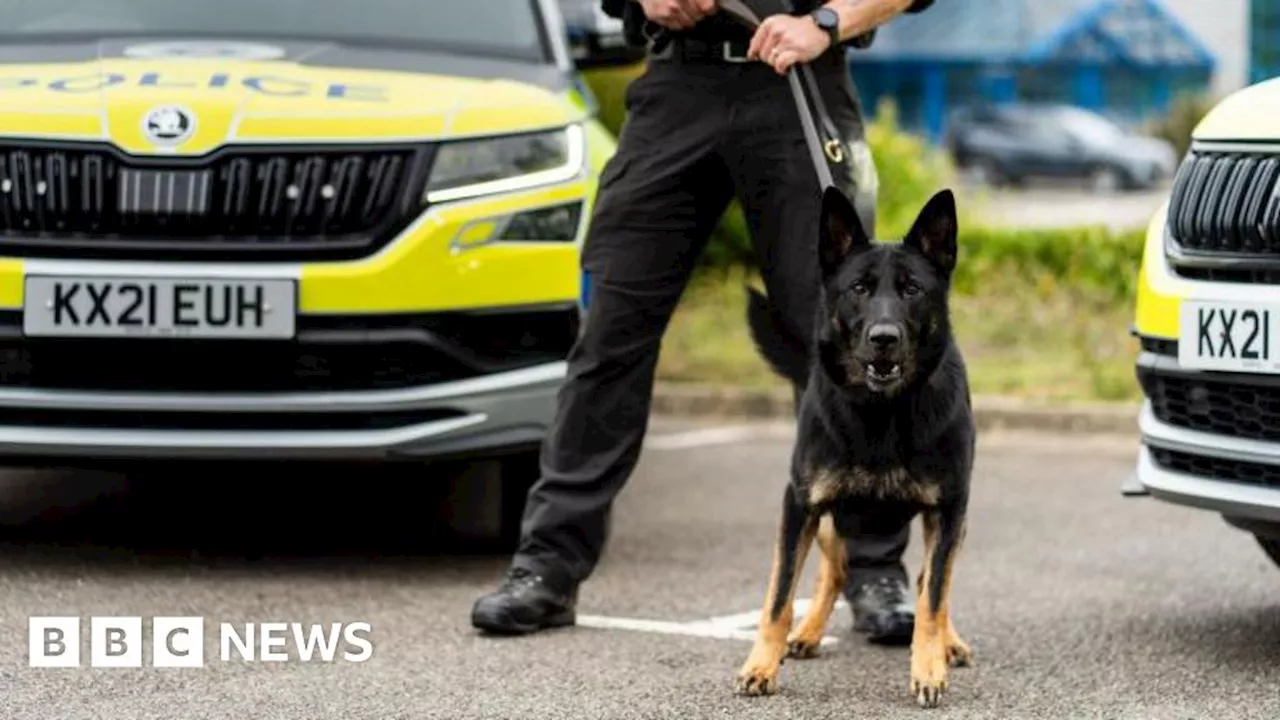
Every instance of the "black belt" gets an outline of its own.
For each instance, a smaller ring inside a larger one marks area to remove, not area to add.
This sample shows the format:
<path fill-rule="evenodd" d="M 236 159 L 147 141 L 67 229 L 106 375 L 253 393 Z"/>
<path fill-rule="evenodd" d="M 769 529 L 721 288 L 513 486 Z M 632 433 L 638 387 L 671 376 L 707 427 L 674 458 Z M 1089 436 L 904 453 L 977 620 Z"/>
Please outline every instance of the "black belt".
<path fill-rule="evenodd" d="M 685 37 L 671 37 L 653 52 L 656 59 L 675 58 L 685 61 L 694 62 L 740 64 L 749 62 L 746 55 L 750 45 L 750 39 L 726 40 L 715 40 Z"/>
<path fill-rule="evenodd" d="M 809 64 L 796 64 L 787 74 L 812 160 L 823 190 L 834 185 L 830 164 L 840 165 L 847 161 L 843 141 L 823 102 L 817 82 Z M 650 41 L 651 56 L 657 60 L 673 58 L 696 62 L 747 63 L 746 55 L 751 39 L 713 40 L 684 36 L 673 36 L 659 28 L 657 33 L 644 32 Z M 762 19 L 740 0 L 718 0 L 719 7 L 741 25 L 753 33 Z M 817 126 L 820 122 L 825 139 L 819 138 Z M 839 47 L 827 52 L 840 53 Z M 803 88 L 799 77 L 805 78 Z M 809 96 L 806 100 L 806 86 Z"/>
<path fill-rule="evenodd" d="M 812 68 L 806 63 L 793 65 L 787 76 L 796 104 L 813 164 L 823 190 L 834 185 L 831 164 L 839 165 L 846 162 L 843 141 L 823 102 Z M 740 0 L 719 0 L 720 9 L 753 32 L 761 22 L 761 18 Z M 825 139 L 819 137 L 817 126 L 820 122 Z M 810 97 L 806 99 L 806 86 Z M 804 86 L 801 85 L 801 75 L 804 79 Z"/>

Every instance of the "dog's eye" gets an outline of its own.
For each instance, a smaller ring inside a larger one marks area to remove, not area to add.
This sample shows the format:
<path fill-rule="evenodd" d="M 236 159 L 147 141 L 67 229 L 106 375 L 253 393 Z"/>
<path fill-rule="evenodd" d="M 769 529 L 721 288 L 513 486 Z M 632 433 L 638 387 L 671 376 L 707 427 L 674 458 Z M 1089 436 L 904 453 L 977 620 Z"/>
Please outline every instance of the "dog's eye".
<path fill-rule="evenodd" d="M 918 295 L 923 291 L 920 285 L 911 281 L 907 281 L 902 288 L 905 295 L 912 296 Z"/>
<path fill-rule="evenodd" d="M 852 293 L 858 296 L 866 295 L 869 291 L 868 287 L 865 283 L 859 282 L 853 285 L 851 289 Z"/>

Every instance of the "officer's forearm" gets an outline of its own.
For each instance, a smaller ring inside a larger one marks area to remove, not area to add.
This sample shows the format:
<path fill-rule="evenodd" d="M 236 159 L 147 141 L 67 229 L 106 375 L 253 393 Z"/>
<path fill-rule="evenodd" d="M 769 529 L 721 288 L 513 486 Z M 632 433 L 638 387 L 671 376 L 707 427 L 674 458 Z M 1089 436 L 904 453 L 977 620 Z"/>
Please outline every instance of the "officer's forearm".
<path fill-rule="evenodd" d="M 824 4 L 835 11 L 840 17 L 840 36 L 843 41 L 859 36 L 888 22 L 914 5 L 916 0 L 830 0 Z"/>

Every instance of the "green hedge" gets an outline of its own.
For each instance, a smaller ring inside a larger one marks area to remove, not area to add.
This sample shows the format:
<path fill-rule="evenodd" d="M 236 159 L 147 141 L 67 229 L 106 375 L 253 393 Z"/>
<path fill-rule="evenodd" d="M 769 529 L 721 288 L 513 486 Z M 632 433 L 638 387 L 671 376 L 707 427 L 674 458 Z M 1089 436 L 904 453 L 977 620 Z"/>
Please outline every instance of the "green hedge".
<path fill-rule="evenodd" d="M 992 284 L 1007 283 L 1021 287 L 1030 287 L 1045 295 L 1062 292 L 1065 287 L 1103 301 L 1128 302 L 1134 297 L 1145 234 L 1142 230 L 1116 233 L 1102 228 L 1080 228 L 1056 230 L 1030 230 L 975 228 L 961 231 L 958 264 L 955 283 L 957 292 L 969 294 L 990 290 Z"/>

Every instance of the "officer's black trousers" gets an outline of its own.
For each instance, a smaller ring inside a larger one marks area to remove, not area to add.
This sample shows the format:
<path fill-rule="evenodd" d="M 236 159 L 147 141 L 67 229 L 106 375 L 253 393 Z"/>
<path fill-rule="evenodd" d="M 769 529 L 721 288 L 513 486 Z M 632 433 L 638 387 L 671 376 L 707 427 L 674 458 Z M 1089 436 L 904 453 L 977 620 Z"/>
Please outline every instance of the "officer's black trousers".
<path fill-rule="evenodd" d="M 597 202 L 582 255 L 591 280 L 588 310 L 581 334 L 568 359 L 569 368 L 553 428 L 542 447 L 541 478 L 530 490 L 515 565 L 535 570 L 554 582 L 578 584 L 592 572 L 605 546 L 612 503 L 635 467 L 646 431 L 660 340 L 698 257 L 732 196 L 739 198 L 751 228 L 768 295 L 800 337 L 809 337 L 816 311 L 819 186 L 787 80 L 761 63 L 738 64 L 658 58 L 627 89 L 628 116 L 616 153 L 603 170 Z M 858 583 L 879 572 L 906 578 L 900 559 L 910 534 L 905 526 L 891 537 L 859 537 L 850 542 L 850 583 Z M 838 59 L 814 63 L 828 110 L 848 141 L 862 138 L 862 127 L 852 85 Z M 835 175 L 852 199 L 852 173 Z M 714 521 L 715 507 L 707 507 L 708 520 Z"/>

